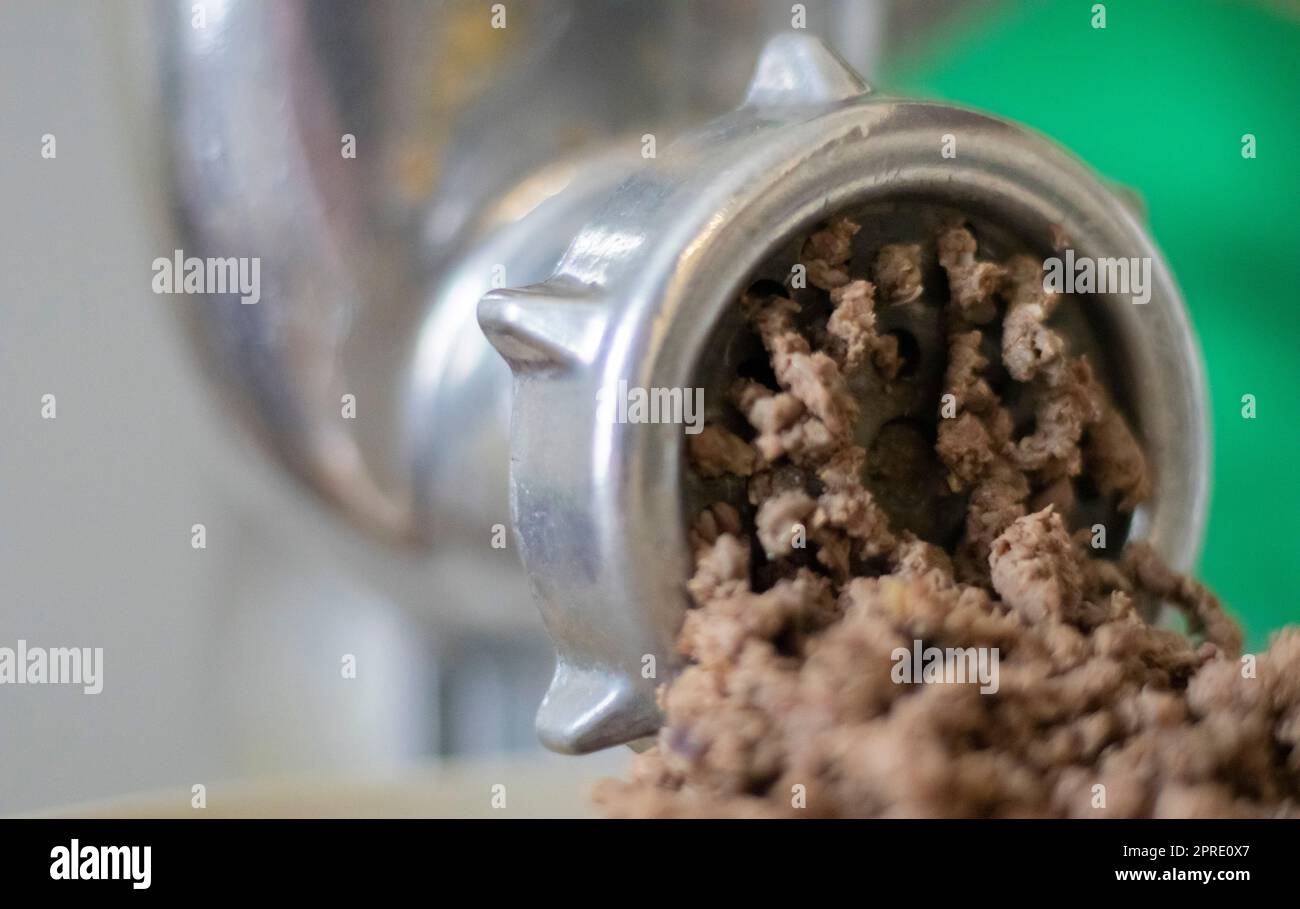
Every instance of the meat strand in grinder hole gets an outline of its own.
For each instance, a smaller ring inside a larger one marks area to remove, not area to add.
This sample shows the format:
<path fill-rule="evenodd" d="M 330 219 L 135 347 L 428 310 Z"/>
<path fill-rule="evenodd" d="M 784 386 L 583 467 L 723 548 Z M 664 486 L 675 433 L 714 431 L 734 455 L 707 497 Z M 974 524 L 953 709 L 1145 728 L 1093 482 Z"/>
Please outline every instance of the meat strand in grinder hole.
<path fill-rule="evenodd" d="M 754 432 L 749 440 L 716 423 L 686 442 L 697 475 L 746 477 L 747 504 L 714 503 L 696 517 L 689 535 L 696 565 L 679 646 L 688 666 L 658 693 L 666 721 L 654 746 L 634 758 L 630 780 L 601 782 L 595 801 L 610 816 L 870 817 L 985 816 L 1298 816 L 1300 808 L 1300 629 L 1284 629 L 1247 671 L 1239 628 L 1205 586 L 1169 571 L 1146 543 L 1129 542 L 1116 562 L 1094 555 L 1087 526 L 1070 531 L 1077 481 L 1088 482 L 1122 512 L 1132 512 L 1151 492 L 1143 450 L 1083 355 L 1071 356 L 1063 337 L 1046 323 L 1058 299 L 1043 289 L 1041 264 L 1027 256 L 984 262 L 970 229 L 958 222 L 942 228 L 934 245 L 950 291 L 944 317 L 948 356 L 936 447 L 950 492 L 968 497 L 956 544 L 944 548 L 898 528 L 862 482 L 869 455 L 853 438 L 859 408 L 845 378 L 868 368 L 891 380 L 903 367 L 897 341 L 877 329 L 876 307 L 906 304 L 921 296 L 924 267 L 921 245 L 892 244 L 878 250 L 868 276 L 851 259 L 856 223 L 840 217 L 805 239 L 801 259 L 810 282 L 828 295 L 829 316 L 799 328 L 800 305 L 784 294 L 745 294 L 738 304 L 768 353 L 774 384 L 739 377 L 730 390 L 730 401 Z M 997 693 L 981 694 L 979 684 L 897 684 L 895 650 L 912 650 L 919 640 L 927 648 L 997 648 L 999 675 Z M 1019 433 L 991 378 L 985 336 L 1000 343 L 1002 366 L 1034 401 L 1033 429 Z M 1144 596 L 1182 610 L 1193 637 L 1147 623 L 1136 606 Z"/>

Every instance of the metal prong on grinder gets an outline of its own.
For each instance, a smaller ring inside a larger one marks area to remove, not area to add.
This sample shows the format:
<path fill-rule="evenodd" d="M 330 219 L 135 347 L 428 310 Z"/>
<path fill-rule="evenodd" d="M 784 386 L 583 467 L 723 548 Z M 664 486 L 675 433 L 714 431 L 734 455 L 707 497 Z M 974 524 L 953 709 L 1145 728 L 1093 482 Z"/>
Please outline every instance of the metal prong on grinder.
<path fill-rule="evenodd" d="M 548 285 L 493 291 L 484 297 L 478 307 L 479 323 L 488 339 L 515 371 L 561 369 L 590 362 L 594 359 L 605 327 L 606 309 L 580 289 L 566 289 L 556 282 Z"/>
<path fill-rule="evenodd" d="M 848 100 L 871 90 L 864 80 L 819 40 L 810 36 L 790 33 L 776 36 L 769 40 L 761 54 L 746 94 L 745 105 L 755 107 L 806 104 L 813 105 Z"/>

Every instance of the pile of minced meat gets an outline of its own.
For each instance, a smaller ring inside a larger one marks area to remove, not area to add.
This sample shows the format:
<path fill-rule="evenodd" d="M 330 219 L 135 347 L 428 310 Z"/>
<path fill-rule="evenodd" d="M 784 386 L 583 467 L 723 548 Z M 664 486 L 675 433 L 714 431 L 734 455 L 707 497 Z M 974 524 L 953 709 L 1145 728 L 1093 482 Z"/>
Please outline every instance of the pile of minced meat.
<path fill-rule="evenodd" d="M 862 482 L 867 454 L 853 439 L 859 408 L 845 383 L 855 370 L 875 369 L 888 381 L 901 368 L 897 341 L 877 331 L 876 310 L 919 298 L 924 267 L 921 245 L 886 245 L 869 264 L 851 261 L 856 224 L 840 217 L 806 238 L 801 257 L 809 282 L 829 295 L 828 317 L 808 325 L 787 295 L 746 293 L 738 303 L 770 357 L 775 384 L 740 378 L 731 389 L 731 402 L 753 429 L 747 440 L 718 424 L 687 440 L 691 465 L 701 475 L 747 477 L 747 505 L 714 504 L 696 517 L 691 532 L 695 569 L 679 645 L 688 666 L 659 692 L 665 722 L 655 745 L 635 758 L 632 780 L 602 782 L 596 800 L 608 816 L 891 817 L 975 816 L 1158 817 L 1300 815 L 1300 629 L 1283 630 L 1266 653 L 1242 658 L 1242 634 L 1206 587 L 1169 571 L 1147 545 L 1131 542 L 1116 560 L 1095 556 L 1087 526 L 1071 531 L 1077 481 L 1085 481 L 1127 513 L 1151 494 L 1147 466 L 1139 444 L 1083 356 L 1073 356 L 1048 320 L 1058 299 L 1043 289 L 1041 264 L 1028 256 L 982 262 L 971 229 L 958 222 L 941 229 L 934 245 L 947 281 L 945 415 L 937 420 L 937 448 L 951 491 L 968 496 L 964 523 L 957 543 L 945 549 L 896 528 Z M 997 648 L 1000 680 L 996 692 L 981 694 L 980 684 L 900 684 L 894 680 L 895 650 L 919 641 L 927 648 Z M 1021 437 L 991 381 L 983 337 L 1000 338 L 1002 367 L 1033 396 L 1034 424 Z M 1186 614 L 1190 635 L 1149 624 L 1137 610 L 1142 601 L 1170 603 Z"/>

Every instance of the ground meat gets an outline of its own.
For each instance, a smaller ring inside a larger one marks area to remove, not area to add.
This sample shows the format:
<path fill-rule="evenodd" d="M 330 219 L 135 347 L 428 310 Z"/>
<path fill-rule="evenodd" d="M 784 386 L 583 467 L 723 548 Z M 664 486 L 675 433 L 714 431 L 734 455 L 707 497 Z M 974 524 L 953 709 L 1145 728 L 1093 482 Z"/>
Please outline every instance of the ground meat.
<path fill-rule="evenodd" d="M 1002 348 L 1003 362 L 1012 378 L 1024 382 L 1033 379 L 1046 364 L 1054 362 L 1062 355 L 1065 345 L 1059 334 L 1044 325 L 1058 301 L 1056 294 L 1044 289 L 1041 265 L 1029 256 L 1017 256 L 1009 261 L 1006 274 L 1007 311 L 1002 324 Z"/>
<path fill-rule="evenodd" d="M 992 585 L 1005 604 L 1019 611 L 1031 622 L 1041 622 L 1049 619 L 1076 622 L 1082 597 L 1082 575 L 1074 545 L 1059 515 L 1050 507 L 1040 512 L 1017 519 L 992 544 L 990 556 Z"/>
<path fill-rule="evenodd" d="M 758 510 L 755 521 L 757 537 L 769 559 L 790 555 L 796 542 L 796 532 L 802 530 L 806 536 L 806 521 L 816 508 L 816 502 L 801 490 L 791 490 L 779 493 L 763 501 Z"/>
<path fill-rule="evenodd" d="M 826 227 L 811 234 L 805 242 L 801 253 L 801 263 L 806 269 L 809 282 L 814 286 L 828 291 L 848 283 L 849 277 L 846 265 L 852 254 L 852 240 L 859 231 L 861 226 L 845 218 L 838 218 L 831 221 Z"/>
<path fill-rule="evenodd" d="M 977 414 L 988 413 L 998 402 L 983 373 L 989 362 L 980 352 L 982 333 L 978 330 L 956 332 L 949 337 L 949 357 L 945 377 L 945 392 L 952 395 L 956 406 Z"/>
<path fill-rule="evenodd" d="M 802 420 L 805 414 L 804 405 L 793 395 L 787 392 L 777 393 L 752 380 L 740 379 L 731 387 L 731 400 L 758 433 L 753 444 L 760 456 L 770 464 L 786 454 L 802 458 L 807 450 L 818 447 L 818 443 L 807 438 L 804 431 L 807 421 Z M 829 445 L 829 433 L 822 444 Z"/>
<path fill-rule="evenodd" d="M 846 439 L 850 434 L 857 415 L 857 403 L 848 392 L 838 365 L 829 355 L 821 351 L 813 352 L 808 341 L 794 326 L 793 316 L 800 308 L 791 300 L 780 297 L 771 297 L 761 304 L 750 307 L 751 319 L 772 359 L 772 367 L 779 384 L 806 408 L 810 416 L 819 422 L 834 441 Z"/>
<path fill-rule="evenodd" d="M 897 543 L 889 528 L 888 517 L 865 488 L 857 484 L 826 492 L 819 497 L 813 519 L 813 526 L 820 530 L 831 529 L 841 531 L 854 543 L 854 547 L 861 558 L 868 559 L 889 553 Z"/>
<path fill-rule="evenodd" d="M 976 485 L 975 495 L 987 500 L 991 497 L 1003 498 L 1011 471 L 1006 464 L 1012 430 L 1012 419 L 984 375 L 990 363 L 980 350 L 984 334 L 979 330 L 963 330 L 963 320 L 956 320 L 949 331 L 949 360 L 945 371 L 944 390 L 938 425 L 936 452 L 949 470 L 948 482 L 953 493 Z M 992 538 L 983 533 L 971 533 L 971 539 L 979 541 L 980 561 L 987 557 L 986 544 Z M 1025 494 L 1017 494 L 1015 502 L 1023 500 Z M 1020 483 L 1012 479 L 1017 491 Z M 946 412 L 951 405 L 953 413 Z"/>
<path fill-rule="evenodd" d="M 890 336 L 877 335 L 873 284 L 864 280 L 855 280 L 830 291 L 830 299 L 834 308 L 827 325 L 831 351 L 842 371 L 848 373 L 861 367 L 870 356 L 878 369 L 887 379 L 896 377 L 902 365 L 898 351 L 897 340 Z"/>
<path fill-rule="evenodd" d="M 752 473 L 757 459 L 754 450 L 748 443 L 725 428 L 715 424 L 706 424 L 698 434 L 687 436 L 687 450 L 693 467 L 701 476 L 710 478 L 730 474 L 747 477 Z"/>
<path fill-rule="evenodd" d="M 993 543 L 1012 523 L 1026 513 L 1025 502 L 1029 494 L 1029 485 L 1023 473 L 1014 469 L 1002 458 L 993 463 L 987 475 L 972 490 L 967 510 L 963 539 L 958 545 L 958 557 L 963 579 L 984 581 L 988 576 L 988 562 Z"/>
<path fill-rule="evenodd" d="M 979 325 L 992 321 L 998 315 L 995 298 L 1004 278 L 1004 267 L 996 263 L 976 260 L 977 243 L 972 233 L 963 225 L 954 225 L 942 231 L 938 238 L 938 259 L 948 277 L 952 305 L 959 316 L 972 324 Z"/>
<path fill-rule="evenodd" d="M 721 595 L 728 594 L 734 595 L 748 589 L 749 565 L 749 547 L 738 534 L 723 534 L 713 543 L 701 548 L 696 555 L 696 573 L 688 583 L 688 589 L 697 605 L 701 605 Z"/>
<path fill-rule="evenodd" d="M 758 433 L 747 458 L 742 440 L 719 428 L 706 431 L 690 450 L 697 471 L 725 470 L 748 477 L 746 504 L 717 503 L 699 514 L 688 533 L 696 565 L 679 646 L 689 665 L 659 692 L 665 722 L 655 746 L 634 758 L 630 780 L 602 782 L 595 799 L 610 816 L 661 817 L 1135 817 L 1300 816 L 1300 628 L 1282 631 L 1267 652 L 1241 660 L 1242 634 L 1206 587 L 1170 571 L 1147 544 L 1130 542 L 1117 562 L 1095 557 L 1086 527 L 1071 536 L 1067 523 L 1080 471 L 1125 510 L 1140 504 L 1151 488 L 1141 448 L 1082 358 L 1069 356 L 1061 338 L 1044 324 L 1054 304 L 1027 261 L 978 262 L 974 237 L 963 225 L 948 227 L 938 237 L 939 260 L 949 276 L 948 359 L 943 388 L 955 410 L 939 407 L 936 448 L 953 488 L 969 495 L 959 537 L 945 548 L 894 527 L 863 482 L 868 455 L 854 437 L 859 414 L 843 375 L 876 354 L 871 284 L 853 277 L 851 245 L 857 226 L 838 218 L 803 244 L 813 285 L 836 294 L 818 351 L 795 325 L 796 303 L 778 296 L 741 302 L 769 354 L 780 391 L 743 378 L 731 388 L 731 401 Z M 1012 381 L 1028 383 L 1036 423 L 1018 440 L 979 347 L 995 321 L 998 295 L 1008 302 L 1001 329 L 1003 365 Z M 872 272 L 885 301 L 909 297 L 922 269 L 909 247 L 885 247 Z M 948 655 L 941 672 L 972 666 L 978 680 L 898 676 L 919 651 Z M 1147 599 L 1171 603 L 1186 615 L 1191 636 L 1147 623 L 1137 608 Z M 800 527 L 807 534 L 808 554 L 793 545 Z"/>
<path fill-rule="evenodd" d="M 1118 497 L 1120 511 L 1130 512 L 1150 495 L 1150 479 L 1144 454 L 1123 416 L 1111 406 L 1104 406 L 1101 418 L 1089 427 L 1084 452 L 1089 469 L 1099 490 L 1105 495 Z"/>
<path fill-rule="evenodd" d="M 911 302 L 920 297 L 924 290 L 921 263 L 921 248 L 919 244 L 887 244 L 881 248 L 875 260 L 872 271 L 881 299 L 890 304 L 902 304 Z"/>
<path fill-rule="evenodd" d="M 998 455 L 994 448 L 993 442 L 983 422 L 968 411 L 954 419 L 941 421 L 938 430 L 937 452 L 950 469 L 955 480 L 954 490 L 976 482 L 985 473 Z"/>
<path fill-rule="evenodd" d="M 1035 382 L 1038 398 L 1035 410 L 1035 429 L 1031 434 L 1019 440 L 1013 454 L 1016 465 L 1025 471 L 1035 471 L 1046 478 L 1077 475 L 1082 471 L 1083 463 L 1080 442 L 1086 429 L 1100 419 L 1102 412 L 1097 387 L 1089 364 L 1085 356 L 1056 360 L 1047 365 Z"/>
<path fill-rule="evenodd" d="M 1125 549 L 1124 564 L 1134 581 L 1136 587 L 1176 606 L 1185 613 L 1194 630 L 1204 634 L 1205 639 L 1233 656 L 1240 654 L 1243 642 L 1240 629 L 1223 611 L 1217 597 L 1200 583 L 1170 571 L 1150 546 L 1142 542 L 1135 542 Z"/>
<path fill-rule="evenodd" d="M 757 472 L 751 477 L 747 486 L 747 497 L 750 504 L 756 506 L 782 492 L 790 490 L 805 490 L 808 485 L 808 472 L 787 463 L 769 469 Z"/>

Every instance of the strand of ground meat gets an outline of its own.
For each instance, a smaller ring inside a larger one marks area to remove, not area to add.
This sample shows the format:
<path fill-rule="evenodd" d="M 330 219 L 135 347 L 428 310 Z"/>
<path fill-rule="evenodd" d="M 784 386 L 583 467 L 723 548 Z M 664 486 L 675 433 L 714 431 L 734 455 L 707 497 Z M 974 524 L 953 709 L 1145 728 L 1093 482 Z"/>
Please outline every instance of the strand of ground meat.
<path fill-rule="evenodd" d="M 1024 515 L 1030 488 L 1022 469 L 1014 461 L 1012 416 L 988 383 L 985 372 L 990 363 L 980 351 L 985 333 L 974 325 L 989 323 L 997 314 L 995 296 L 1007 283 L 1007 268 L 975 259 L 976 239 L 964 225 L 954 224 L 942 230 L 937 241 L 939 261 L 949 279 L 950 299 L 947 309 L 949 356 L 943 389 L 956 410 L 955 415 L 940 413 L 936 451 L 950 471 L 949 482 L 954 491 L 971 488 L 963 537 L 957 546 L 957 574 L 965 580 L 987 583 L 988 561 L 993 542 L 1013 521 Z"/>

